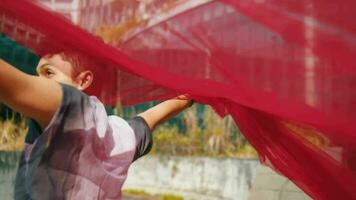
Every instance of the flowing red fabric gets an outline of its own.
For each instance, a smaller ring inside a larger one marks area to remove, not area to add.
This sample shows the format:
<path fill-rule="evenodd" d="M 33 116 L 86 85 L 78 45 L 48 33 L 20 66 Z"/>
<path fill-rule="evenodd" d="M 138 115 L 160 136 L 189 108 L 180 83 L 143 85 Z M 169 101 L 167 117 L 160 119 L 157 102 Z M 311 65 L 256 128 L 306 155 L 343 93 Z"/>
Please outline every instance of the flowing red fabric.
<path fill-rule="evenodd" d="M 212 105 L 220 115 L 230 114 L 249 141 L 259 153 L 261 161 L 287 177 L 314 199 L 356 199 L 356 53 L 356 1 L 306 0 L 302 1 L 286 0 L 235 0 L 213 1 L 209 0 L 185 1 L 154 0 L 152 11 L 158 6 L 175 4 L 174 7 L 157 15 L 147 12 L 148 17 L 141 21 L 134 21 L 130 32 L 121 37 L 109 36 L 105 37 L 105 28 L 114 28 L 120 36 L 120 29 L 117 25 L 120 14 L 139 11 L 140 7 L 135 7 L 133 1 L 119 1 L 107 3 L 102 7 L 91 8 L 89 3 L 80 14 L 83 20 L 77 23 L 80 27 L 75 25 L 64 17 L 40 6 L 32 1 L 18 0 L 1 0 L 0 9 L 0 31 L 41 55 L 51 52 L 58 52 L 68 50 L 79 52 L 92 60 L 91 68 L 95 70 L 96 84 L 89 92 L 96 95 L 107 103 L 113 103 L 120 99 L 124 104 L 133 104 L 152 100 L 165 99 L 181 93 L 189 93 L 199 102 Z M 97 19 L 88 17 L 97 9 L 104 9 L 106 14 Z M 102 35 L 104 39 L 99 39 L 95 34 Z"/>

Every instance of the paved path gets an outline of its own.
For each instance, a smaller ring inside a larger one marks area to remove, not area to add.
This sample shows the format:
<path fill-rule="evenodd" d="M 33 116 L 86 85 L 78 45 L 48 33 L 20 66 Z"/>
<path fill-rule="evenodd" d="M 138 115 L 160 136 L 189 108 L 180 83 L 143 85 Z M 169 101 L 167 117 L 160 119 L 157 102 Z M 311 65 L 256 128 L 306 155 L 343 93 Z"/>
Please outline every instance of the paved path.
<path fill-rule="evenodd" d="M 308 200 L 312 199 L 302 191 L 286 178 L 276 173 L 269 168 L 260 166 L 258 169 L 255 179 L 253 180 L 252 187 L 250 193 L 249 200 L 304 200 Z"/>

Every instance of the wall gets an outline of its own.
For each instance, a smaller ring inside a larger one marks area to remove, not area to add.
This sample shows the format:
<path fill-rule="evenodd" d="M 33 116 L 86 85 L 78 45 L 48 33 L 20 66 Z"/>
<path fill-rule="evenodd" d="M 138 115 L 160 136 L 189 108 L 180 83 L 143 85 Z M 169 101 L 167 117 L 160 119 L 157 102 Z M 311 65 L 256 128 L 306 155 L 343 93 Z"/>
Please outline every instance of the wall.
<path fill-rule="evenodd" d="M 157 157 L 152 156 L 148 157 L 144 157 L 135 162 L 129 171 L 128 179 L 123 187 L 127 189 L 139 189 L 154 193 L 167 193 L 180 195 L 188 199 L 200 199 L 213 200 L 230 199 L 247 200 L 252 183 L 252 181 L 256 174 L 256 170 L 259 165 L 258 160 L 221 159 L 213 158 L 162 157 Z"/>
<path fill-rule="evenodd" d="M 199 158 L 177 157 L 162 157 L 151 156 L 147 157 L 143 157 L 133 164 L 129 171 L 128 178 L 123 188 L 143 190 L 149 193 L 174 194 L 184 197 L 185 200 L 280 200 L 310 200 L 310 198 L 290 181 L 286 178 L 276 173 L 267 167 L 260 165 L 258 160 L 246 160 L 223 158 Z"/>
<path fill-rule="evenodd" d="M 222 158 L 198 158 L 176 157 L 165 157 L 147 156 L 140 159 L 132 165 L 129 171 L 128 179 L 123 187 L 127 189 L 143 190 L 149 193 L 161 193 L 176 194 L 185 198 L 185 200 L 284 200 L 307 200 L 311 199 L 287 179 L 277 174 L 268 168 L 261 166 L 257 160 L 245 160 Z M 0 152 L 0 199 L 7 200 L 13 199 L 13 190 L 17 167 L 20 153 Z"/>

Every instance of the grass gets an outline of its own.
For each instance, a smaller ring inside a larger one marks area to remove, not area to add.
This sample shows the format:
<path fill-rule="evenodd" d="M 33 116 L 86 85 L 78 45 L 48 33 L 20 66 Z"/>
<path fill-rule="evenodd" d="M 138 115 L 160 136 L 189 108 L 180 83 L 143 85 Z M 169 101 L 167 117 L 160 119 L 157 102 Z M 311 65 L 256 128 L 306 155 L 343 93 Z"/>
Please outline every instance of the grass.
<path fill-rule="evenodd" d="M 185 156 L 198 156 L 219 157 L 252 158 L 257 158 L 257 153 L 247 141 L 235 124 L 232 118 L 228 116 L 222 119 L 209 107 L 205 106 L 203 111 L 199 111 L 197 105 L 195 105 L 185 111 L 181 116 L 184 128 L 179 127 L 179 123 L 166 123 L 158 127 L 153 133 L 154 143 L 151 154 L 162 155 Z M 24 141 L 27 130 L 26 120 L 24 119 L 17 123 L 12 119 L 0 121 L 0 151 L 21 151 L 24 146 Z M 116 109 L 116 113 L 121 113 L 121 116 L 126 115 L 122 111 Z M 135 110 L 128 115 L 136 115 Z M 117 108 L 122 110 L 122 107 Z"/>
<path fill-rule="evenodd" d="M 21 120 L 20 122 L 16 123 L 14 119 L 9 119 L 4 121 L 0 121 L 0 151 L 21 151 L 24 147 L 24 142 L 27 131 L 27 124 L 25 119 Z"/>
<path fill-rule="evenodd" d="M 184 200 L 184 198 L 180 196 L 171 194 L 150 194 L 143 190 L 131 189 L 124 189 L 123 192 L 123 196 L 126 197 L 131 197 L 136 199 L 145 200 Z"/>
<path fill-rule="evenodd" d="M 215 113 L 212 109 L 208 107 L 204 110 L 203 117 L 199 119 L 198 111 L 196 106 L 194 106 L 183 113 L 183 117 L 186 129 L 181 132 L 176 124 L 170 125 L 167 123 L 158 127 L 153 133 L 154 141 L 154 145 L 151 153 L 154 154 L 168 155 L 187 156 L 200 156 L 219 157 L 252 158 L 257 158 L 257 154 L 253 147 L 249 144 L 235 124 L 232 118 L 228 116 L 223 119 Z"/>

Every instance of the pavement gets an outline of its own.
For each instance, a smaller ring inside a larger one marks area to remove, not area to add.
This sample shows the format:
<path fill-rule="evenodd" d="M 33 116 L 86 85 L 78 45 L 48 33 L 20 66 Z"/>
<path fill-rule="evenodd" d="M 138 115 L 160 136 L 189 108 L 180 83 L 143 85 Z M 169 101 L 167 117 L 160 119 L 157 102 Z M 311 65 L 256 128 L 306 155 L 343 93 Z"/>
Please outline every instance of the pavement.
<path fill-rule="evenodd" d="M 258 170 L 255 178 L 252 183 L 252 186 L 248 200 L 311 200 L 311 198 L 298 188 L 293 182 L 271 170 L 270 168 L 261 166 L 256 170 Z"/>

